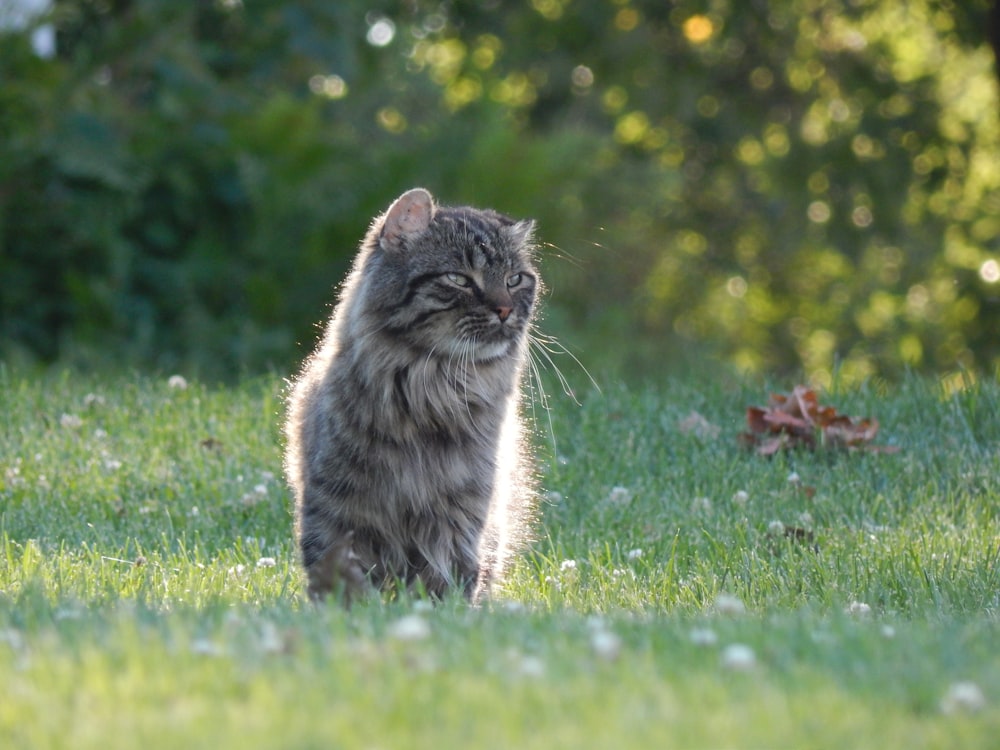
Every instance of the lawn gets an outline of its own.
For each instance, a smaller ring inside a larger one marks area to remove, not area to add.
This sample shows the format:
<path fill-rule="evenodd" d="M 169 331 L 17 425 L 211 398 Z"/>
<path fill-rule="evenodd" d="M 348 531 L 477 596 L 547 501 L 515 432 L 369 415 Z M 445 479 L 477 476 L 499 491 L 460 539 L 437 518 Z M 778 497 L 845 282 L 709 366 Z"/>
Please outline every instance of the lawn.
<path fill-rule="evenodd" d="M 682 378 L 643 388 L 582 389 L 575 400 L 549 385 L 548 409 L 534 406 L 543 506 L 535 544 L 520 558 L 501 593 L 480 610 L 453 599 L 434 606 L 412 598 L 367 602 L 350 610 L 307 603 L 291 537 L 291 511 L 280 468 L 281 381 L 277 377 L 250 379 L 230 388 L 139 375 L 100 379 L 71 372 L 34 377 L 0 370 L 0 748 L 648 748 L 918 748 L 995 747 L 1000 729 L 1000 390 L 997 380 L 948 382 L 917 378 L 820 394 L 841 413 L 878 418 L 882 428 L 873 442 L 896 451 L 796 451 L 765 458 L 738 445 L 748 406 L 765 403 L 771 387 L 720 376 Z"/>

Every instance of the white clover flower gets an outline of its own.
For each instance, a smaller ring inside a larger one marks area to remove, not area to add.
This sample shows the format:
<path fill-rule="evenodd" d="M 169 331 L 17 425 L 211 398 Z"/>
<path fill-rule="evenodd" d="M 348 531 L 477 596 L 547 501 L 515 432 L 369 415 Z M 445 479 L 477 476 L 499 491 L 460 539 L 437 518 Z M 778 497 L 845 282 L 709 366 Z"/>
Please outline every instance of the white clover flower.
<path fill-rule="evenodd" d="M 981 689 L 976 683 L 969 681 L 960 681 L 950 685 L 940 702 L 940 708 L 942 712 L 948 715 L 963 712 L 976 712 L 986 708 L 987 702 Z"/>
<path fill-rule="evenodd" d="M 787 482 L 791 484 L 797 484 L 801 483 L 801 478 L 798 473 L 793 471 L 789 474 L 787 478 Z"/>
<path fill-rule="evenodd" d="M 256 567 L 259 568 L 270 568 L 276 566 L 276 561 L 274 557 L 262 557 L 257 560 Z"/>
<path fill-rule="evenodd" d="M 253 492 L 258 495 L 266 495 L 268 491 L 266 484 L 258 484 L 254 486 Z"/>
<path fill-rule="evenodd" d="M 785 532 L 785 524 L 778 520 L 773 520 L 768 525 L 768 534 L 775 536 L 783 536 Z"/>
<path fill-rule="evenodd" d="M 169 377 L 167 383 L 168 387 L 175 390 L 186 390 L 188 387 L 188 382 L 182 375 L 176 374 Z"/>
<path fill-rule="evenodd" d="M 885 525 L 875 524 L 867 520 L 862 522 L 862 528 L 865 530 L 874 534 L 879 534 L 888 532 L 891 530 L 889 526 Z M 874 541 L 875 537 L 870 536 Z"/>
<path fill-rule="evenodd" d="M 577 566 L 576 560 L 571 559 L 567 559 L 562 561 L 560 565 L 560 572 L 566 572 L 576 570 Z"/>
<path fill-rule="evenodd" d="M 519 660 L 517 667 L 517 671 L 522 675 L 526 677 L 537 678 L 544 676 L 545 672 L 545 664 L 540 658 L 533 656 L 525 656 Z"/>
<path fill-rule="evenodd" d="M 691 507 L 691 511 L 694 513 L 711 513 L 713 508 L 711 499 L 707 497 L 699 497 L 692 500 Z"/>
<path fill-rule="evenodd" d="M 585 623 L 588 630 L 592 632 L 607 629 L 606 619 L 601 615 L 595 614 L 587 617 Z"/>
<path fill-rule="evenodd" d="M 692 643 L 697 646 L 709 647 L 717 644 L 718 640 L 718 635 L 711 628 L 694 628 L 689 634 L 689 638 Z"/>
<path fill-rule="evenodd" d="M 714 605 L 715 611 L 723 615 L 740 615 L 745 613 L 746 609 L 745 604 L 736 596 L 726 593 L 720 593 L 716 598 Z"/>
<path fill-rule="evenodd" d="M 288 649 L 288 645 L 278 628 L 272 622 L 264 621 L 261 625 L 259 637 L 259 645 L 261 652 L 268 654 L 277 653 L 285 653 Z"/>
<path fill-rule="evenodd" d="M 856 601 L 852 601 L 844 611 L 848 614 L 857 617 L 868 617 L 871 613 L 871 607 L 867 603 Z"/>
<path fill-rule="evenodd" d="M 390 638 L 394 638 L 398 641 L 422 641 L 431 636 L 431 626 L 424 618 L 419 615 L 405 615 L 389 626 L 388 634 Z"/>
<path fill-rule="evenodd" d="M 609 661 L 616 659 L 621 653 L 622 642 L 619 636 L 612 632 L 604 629 L 596 629 L 591 636 L 591 646 L 596 656 Z"/>
<path fill-rule="evenodd" d="M 21 459 L 18 459 L 18 463 L 5 469 L 5 480 L 11 487 L 20 487 L 25 485 L 26 483 L 25 479 L 21 476 L 21 471 L 19 463 Z"/>
<path fill-rule="evenodd" d="M 229 575 L 240 576 L 245 572 L 245 565 L 241 564 L 237 564 L 237 565 L 230 567 L 227 572 Z"/>
<path fill-rule="evenodd" d="M 799 524 L 805 527 L 809 527 L 813 525 L 813 519 L 812 515 L 808 512 L 803 512 L 799 514 Z"/>
<path fill-rule="evenodd" d="M 631 561 L 637 560 L 643 556 L 643 550 L 639 548 L 631 549 L 627 554 L 627 559 Z"/>
<path fill-rule="evenodd" d="M 105 398 L 99 394 L 89 393 L 83 398 L 83 405 L 88 408 L 98 406 L 103 406 L 105 403 Z"/>
<path fill-rule="evenodd" d="M 632 497 L 631 491 L 625 487 L 621 486 L 614 486 L 611 490 L 608 496 L 608 502 L 615 505 L 626 505 L 631 501 Z"/>
<path fill-rule="evenodd" d="M 249 492 L 243 494 L 240 500 L 241 504 L 247 507 L 253 507 L 264 501 L 264 495 L 254 492 Z"/>
<path fill-rule="evenodd" d="M 193 641 L 190 646 L 192 652 L 199 655 L 210 656 L 220 656 L 224 653 L 220 646 L 206 638 L 200 638 Z"/>
<path fill-rule="evenodd" d="M 733 502 L 739 506 L 745 506 L 749 499 L 749 493 L 744 490 L 740 490 L 733 494 Z"/>
<path fill-rule="evenodd" d="M 723 649 L 721 656 L 721 663 L 724 668 L 735 671 L 747 671 L 755 668 L 757 663 L 755 653 L 749 646 L 742 644 L 730 644 Z"/>
<path fill-rule="evenodd" d="M 717 438 L 722 429 L 718 426 L 713 424 L 701 414 L 696 411 L 692 411 L 688 416 L 678 422 L 678 429 L 685 434 L 690 433 L 702 438 Z"/>
<path fill-rule="evenodd" d="M 60 417 L 60 426 L 67 429 L 79 429 L 83 423 L 82 419 L 78 416 L 73 414 L 63 413 Z"/>
<path fill-rule="evenodd" d="M 431 628 L 427 621 L 419 615 L 415 614 L 411 614 L 401 618 L 388 627 L 388 634 L 391 638 L 402 641 L 415 641 L 427 639 L 431 634 Z"/>
<path fill-rule="evenodd" d="M 24 640 L 20 631 L 13 629 L 0 630 L 0 643 L 6 643 L 15 651 L 23 649 L 24 644 Z"/>

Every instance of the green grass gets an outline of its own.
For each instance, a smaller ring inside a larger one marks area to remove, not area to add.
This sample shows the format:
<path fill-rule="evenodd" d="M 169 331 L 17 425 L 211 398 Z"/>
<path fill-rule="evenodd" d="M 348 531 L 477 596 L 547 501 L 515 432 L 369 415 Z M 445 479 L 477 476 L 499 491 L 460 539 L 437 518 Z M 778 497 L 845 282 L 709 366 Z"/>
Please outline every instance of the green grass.
<path fill-rule="evenodd" d="M 288 495 L 280 475 L 280 380 L 253 379 L 231 388 L 171 388 L 165 378 L 129 377 L 101 380 L 70 373 L 35 378 L 0 371 L 0 748 L 451 748 L 767 747 L 772 748 L 995 747 L 1000 719 L 1000 384 L 986 381 L 950 394 L 924 378 L 822 396 L 844 413 L 876 416 L 883 425 L 878 442 L 900 447 L 898 454 L 792 454 L 764 460 L 737 447 L 745 406 L 766 401 L 766 387 L 690 378 L 649 389 L 607 388 L 573 400 L 551 393 L 551 412 L 536 411 L 545 502 L 537 543 L 518 561 L 501 596 L 478 611 L 452 599 L 431 609 L 416 600 L 370 601 L 351 610 L 307 604 L 295 560 Z M 943 711 L 951 685 L 970 682 L 980 690 L 983 703 Z M 733 643 L 752 648 L 754 664 L 733 669 L 725 655 Z M 719 430 L 699 435 L 678 428 L 694 410 Z M 775 522 L 810 530 L 808 544 L 769 531 Z"/>

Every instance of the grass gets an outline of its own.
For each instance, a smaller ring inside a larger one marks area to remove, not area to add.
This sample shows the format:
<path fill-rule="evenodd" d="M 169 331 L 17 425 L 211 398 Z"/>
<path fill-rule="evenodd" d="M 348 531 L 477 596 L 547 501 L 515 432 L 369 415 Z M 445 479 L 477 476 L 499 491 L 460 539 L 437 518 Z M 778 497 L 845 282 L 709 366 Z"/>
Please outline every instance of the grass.
<path fill-rule="evenodd" d="M 986 381 L 950 392 L 925 378 L 823 395 L 843 413 L 876 416 L 883 426 L 878 442 L 899 446 L 898 454 L 791 454 L 765 460 L 736 447 L 745 407 L 766 400 L 765 386 L 688 379 L 642 390 L 611 386 L 580 399 L 552 398 L 552 411 L 536 413 L 545 500 L 538 542 L 518 561 L 501 596 L 478 611 L 452 599 L 432 608 L 411 599 L 367 602 L 349 611 L 306 603 L 291 537 L 289 498 L 280 476 L 280 382 L 275 378 L 249 380 L 233 388 L 172 387 L 165 378 L 92 379 L 73 372 L 34 378 L 0 369 L 0 746 L 5 748 L 488 747 L 882 748 L 993 747 L 1000 723 L 1000 383 Z M 701 434 L 678 428 L 693 410 L 710 424 Z M 784 537 L 777 524 L 808 530 L 809 540 Z"/>

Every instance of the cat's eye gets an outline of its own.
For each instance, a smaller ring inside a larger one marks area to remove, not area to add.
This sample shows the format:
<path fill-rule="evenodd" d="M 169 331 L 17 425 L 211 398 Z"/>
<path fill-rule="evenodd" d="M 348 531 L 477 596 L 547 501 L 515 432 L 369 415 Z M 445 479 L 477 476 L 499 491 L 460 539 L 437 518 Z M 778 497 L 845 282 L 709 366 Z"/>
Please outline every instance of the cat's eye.
<path fill-rule="evenodd" d="M 508 288 L 513 288 L 518 286 L 522 283 L 523 279 L 523 275 L 520 273 L 516 273 L 507 278 L 507 284 Z"/>
<path fill-rule="evenodd" d="M 446 276 L 447 280 L 453 284 L 460 287 L 466 288 L 470 286 L 472 282 L 468 277 L 461 274 L 453 273 L 448 273 Z"/>

